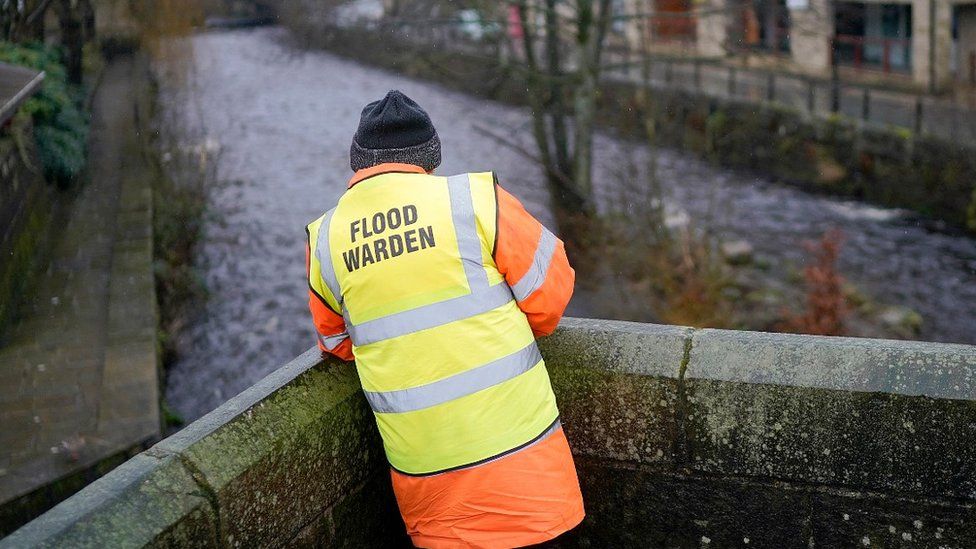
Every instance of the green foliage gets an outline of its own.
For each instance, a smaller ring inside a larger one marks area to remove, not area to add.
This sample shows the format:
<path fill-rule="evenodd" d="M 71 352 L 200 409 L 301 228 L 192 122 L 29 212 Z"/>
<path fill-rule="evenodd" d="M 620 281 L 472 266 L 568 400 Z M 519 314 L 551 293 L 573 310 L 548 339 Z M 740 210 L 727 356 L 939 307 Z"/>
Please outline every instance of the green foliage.
<path fill-rule="evenodd" d="M 45 175 L 48 180 L 64 184 L 78 176 L 84 167 L 89 126 L 89 117 L 81 108 L 83 93 L 79 88 L 68 83 L 66 72 L 62 64 L 59 48 L 37 43 L 22 45 L 0 42 L 0 61 L 44 71 L 46 76 L 40 90 L 22 106 L 22 111 L 33 118 L 36 140 Z"/>
<path fill-rule="evenodd" d="M 162 415 L 162 419 L 164 424 L 167 429 L 176 429 L 185 425 L 185 421 L 181 415 L 180 415 L 170 407 L 166 401 L 161 401 L 160 408 Z"/>

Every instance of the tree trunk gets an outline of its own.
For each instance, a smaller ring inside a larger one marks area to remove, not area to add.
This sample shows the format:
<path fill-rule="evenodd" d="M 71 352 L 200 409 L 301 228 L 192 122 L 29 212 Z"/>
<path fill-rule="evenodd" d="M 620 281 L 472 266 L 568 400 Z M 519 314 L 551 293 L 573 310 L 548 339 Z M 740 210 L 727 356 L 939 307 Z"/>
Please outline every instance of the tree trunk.
<path fill-rule="evenodd" d="M 97 36 L 96 19 L 95 11 L 90 0 L 79 0 L 79 7 L 83 30 L 83 39 L 85 43 L 91 42 L 95 40 Z"/>
<path fill-rule="evenodd" d="M 44 41 L 44 15 L 49 5 L 51 0 L 27 0 L 22 5 L 17 2 L 9 2 L 4 12 L 6 39 L 14 43 L 37 42 Z"/>
<path fill-rule="evenodd" d="M 596 111 L 596 95 L 597 91 L 596 76 L 592 71 L 581 67 L 580 80 L 575 90 L 574 97 L 575 125 L 574 129 L 575 157 L 575 165 L 573 171 L 576 194 L 585 199 L 584 203 L 580 205 L 581 213 L 592 214 L 592 178 L 593 134 Z"/>
<path fill-rule="evenodd" d="M 84 38 L 82 22 L 71 0 L 57 0 L 54 5 L 58 15 L 61 31 L 61 42 L 65 52 L 64 61 L 69 81 L 74 84 L 81 84 L 83 76 L 83 54 Z"/>
<path fill-rule="evenodd" d="M 545 17 L 546 35 L 547 69 L 549 80 L 549 97 L 550 113 L 555 161 L 559 171 L 566 175 L 569 180 L 573 179 L 573 167 L 566 120 L 565 95 L 562 84 L 564 76 L 560 52 L 559 25 L 557 17 L 555 0 L 547 0 Z"/>
<path fill-rule="evenodd" d="M 596 101 L 600 69 L 600 53 L 609 24 L 611 0 L 577 0 L 572 21 L 575 25 L 576 39 L 570 43 L 559 36 L 567 30 L 566 17 L 559 12 L 560 2 L 552 0 L 537 3 L 530 9 L 528 0 L 520 0 L 517 4 L 522 31 L 527 69 L 526 79 L 529 103 L 532 109 L 532 131 L 539 150 L 539 158 L 545 169 L 546 180 L 559 229 L 571 255 L 584 253 L 592 233 L 596 210 L 592 196 L 593 133 L 596 121 Z M 542 8 L 542 29 L 535 29 L 533 12 Z M 575 54 L 576 67 L 569 71 L 563 66 L 567 57 Z M 576 45 L 575 51 L 565 48 L 569 44 Z"/>
<path fill-rule="evenodd" d="M 595 6 L 593 0 L 579 0 L 578 5 L 578 38 L 579 52 L 578 75 L 579 81 L 574 93 L 574 113 L 575 117 L 574 138 L 575 153 L 574 180 L 577 194 L 584 199 L 580 212 L 590 217 L 595 214 L 592 186 L 593 135 L 596 119 L 596 108 L 601 52 L 611 17 L 611 0 L 600 0 L 599 5 Z"/>

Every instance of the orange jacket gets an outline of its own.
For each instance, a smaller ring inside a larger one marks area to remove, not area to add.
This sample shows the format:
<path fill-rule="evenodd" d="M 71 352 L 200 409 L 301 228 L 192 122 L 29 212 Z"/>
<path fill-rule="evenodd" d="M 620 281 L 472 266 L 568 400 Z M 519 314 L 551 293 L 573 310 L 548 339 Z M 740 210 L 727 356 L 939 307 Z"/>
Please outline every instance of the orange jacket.
<path fill-rule="evenodd" d="M 584 512 L 575 467 L 561 426 L 552 435 L 511 454 L 478 466 L 429 476 L 411 476 L 391 470 L 394 490 L 406 527 L 415 544 L 421 547 L 515 547 L 544 542 L 572 528 L 582 520 Z M 515 198 L 496 183 L 497 225 L 494 258 L 497 268 L 510 286 L 514 286 L 530 271 L 543 227 Z M 557 245 L 541 287 L 517 303 L 537 337 L 550 334 L 556 327 L 572 295 L 575 276 L 560 240 Z M 332 336 L 346 332 L 344 319 L 310 288 L 309 303 L 315 327 L 321 336 Z M 356 173 L 349 183 L 349 188 L 367 177 L 388 172 L 425 172 L 420 167 L 403 164 L 382 164 Z M 354 360 L 351 342 L 348 338 L 330 352 L 319 342 L 320 349 L 346 360 Z M 308 270 L 310 247 L 306 243 L 306 265 Z"/>

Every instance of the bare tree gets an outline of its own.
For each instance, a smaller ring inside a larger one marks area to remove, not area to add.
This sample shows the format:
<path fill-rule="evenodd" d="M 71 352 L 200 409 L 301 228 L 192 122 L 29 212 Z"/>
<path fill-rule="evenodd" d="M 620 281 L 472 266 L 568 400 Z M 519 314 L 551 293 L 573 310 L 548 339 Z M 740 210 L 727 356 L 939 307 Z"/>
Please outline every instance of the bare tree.
<path fill-rule="evenodd" d="M 61 34 L 61 42 L 64 52 L 64 61 L 69 81 L 75 84 L 81 84 L 83 75 L 83 48 L 85 43 L 84 18 L 80 4 L 77 0 L 54 0 L 53 8 L 58 18 Z"/>
<path fill-rule="evenodd" d="M 548 184 L 562 233 L 569 240 L 579 245 L 588 223 L 595 213 L 592 185 L 593 135 L 596 119 L 597 96 L 601 67 L 601 56 L 612 16 L 612 0 L 545 0 L 538 2 L 520 0 L 515 3 L 521 25 L 528 97 L 532 110 L 533 135 L 539 150 L 539 158 L 545 170 Z"/>
<path fill-rule="evenodd" d="M 43 39 L 43 29 L 44 15 L 53 0 L 0 0 L 0 37 L 5 41 L 19 43 L 33 41 L 39 41 Z"/>

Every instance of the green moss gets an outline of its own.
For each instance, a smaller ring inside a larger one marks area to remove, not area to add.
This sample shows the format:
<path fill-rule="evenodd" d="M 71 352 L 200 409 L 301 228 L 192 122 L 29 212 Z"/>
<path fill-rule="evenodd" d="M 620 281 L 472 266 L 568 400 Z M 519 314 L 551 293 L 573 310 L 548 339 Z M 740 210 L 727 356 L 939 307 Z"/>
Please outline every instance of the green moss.
<path fill-rule="evenodd" d="M 29 203 L 25 209 L 27 215 L 21 222 L 20 226 L 11 228 L 12 240 L 0 269 L 0 335 L 13 319 L 18 305 L 27 289 L 31 276 L 36 270 L 42 255 L 39 250 L 47 240 L 52 213 L 52 206 L 45 188 L 34 188 L 28 199 Z"/>
<path fill-rule="evenodd" d="M 164 401 L 162 401 L 160 407 L 164 425 L 168 428 L 177 428 L 185 425 L 185 420 Z"/>
<path fill-rule="evenodd" d="M 896 126 L 891 126 L 889 129 L 895 136 L 905 141 L 910 141 L 914 136 L 913 132 L 909 129 Z"/>
<path fill-rule="evenodd" d="M 725 131 L 728 123 L 728 117 L 725 112 L 720 110 L 711 113 L 706 121 L 706 153 L 710 159 L 716 159 L 717 145 L 717 141 Z"/>

